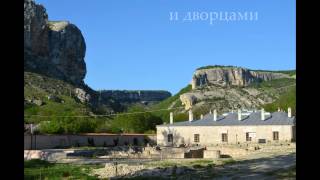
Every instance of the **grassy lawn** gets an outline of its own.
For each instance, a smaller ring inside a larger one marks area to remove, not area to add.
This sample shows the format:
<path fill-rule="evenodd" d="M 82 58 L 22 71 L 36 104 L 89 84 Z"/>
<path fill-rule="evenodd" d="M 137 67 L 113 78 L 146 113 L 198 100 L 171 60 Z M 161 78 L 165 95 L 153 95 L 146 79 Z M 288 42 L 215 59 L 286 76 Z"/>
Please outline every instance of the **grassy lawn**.
<path fill-rule="evenodd" d="M 94 180 L 98 179 L 97 177 L 88 175 L 92 168 L 100 168 L 103 166 L 93 165 L 82 165 L 60 164 L 56 164 L 41 160 L 30 160 L 24 162 L 24 179 L 27 180 L 41 179 L 52 180 L 65 179 L 72 180 L 70 179 L 89 180 Z"/>

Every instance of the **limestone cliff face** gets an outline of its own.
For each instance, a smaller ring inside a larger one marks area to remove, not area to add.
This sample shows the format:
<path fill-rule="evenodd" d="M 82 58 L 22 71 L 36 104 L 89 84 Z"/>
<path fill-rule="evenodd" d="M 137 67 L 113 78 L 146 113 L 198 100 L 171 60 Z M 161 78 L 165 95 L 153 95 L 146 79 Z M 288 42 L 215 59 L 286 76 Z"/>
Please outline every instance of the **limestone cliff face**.
<path fill-rule="evenodd" d="M 117 101 L 122 102 L 132 103 L 133 102 L 144 102 L 142 103 L 157 102 L 163 100 L 171 96 L 171 93 L 167 91 L 147 90 L 105 90 L 101 91 L 101 98 L 105 99 L 109 99 L 111 98 Z"/>
<path fill-rule="evenodd" d="M 226 86 L 231 85 L 236 86 L 240 86 L 242 87 L 247 86 L 253 82 L 267 81 L 269 80 L 283 78 L 290 78 L 289 75 L 283 74 L 282 73 L 264 72 L 252 71 L 245 68 L 235 67 L 217 67 L 213 68 L 196 70 L 193 76 L 192 81 L 192 88 L 195 89 L 198 87 L 201 87 L 211 85 L 215 85 Z"/>
<path fill-rule="evenodd" d="M 281 94 L 291 87 L 295 85 L 295 80 L 287 73 L 281 73 L 269 71 L 255 71 L 244 68 L 231 66 L 216 66 L 212 67 L 199 69 L 194 72 L 191 83 L 192 87 L 191 91 L 181 94 L 179 99 L 186 110 L 193 108 L 206 109 L 210 109 L 215 108 L 220 111 L 227 111 L 233 109 L 241 108 L 250 109 L 260 107 L 265 104 L 270 103 L 277 99 Z M 270 81 L 278 78 L 282 83 L 277 83 L 267 88 L 251 85 L 253 86 L 249 86 L 254 82 L 262 83 L 262 81 Z"/>
<path fill-rule="evenodd" d="M 86 65 L 84 59 L 86 47 L 85 42 L 80 30 L 74 25 L 66 21 L 48 21 L 48 16 L 44 7 L 35 3 L 33 0 L 25 0 L 24 3 L 24 64 L 25 71 L 30 71 L 66 81 L 76 85 L 82 85 L 86 72 Z"/>
<path fill-rule="evenodd" d="M 86 48 L 85 40 L 80 30 L 74 25 L 66 21 L 49 21 L 45 8 L 41 5 L 35 3 L 34 0 L 24 0 L 24 60 L 25 82 L 25 89 L 29 92 L 32 88 L 40 89 L 48 94 L 57 96 L 62 95 L 73 97 L 80 102 L 89 106 L 98 113 L 120 112 L 124 110 L 126 105 L 131 103 L 140 102 L 144 103 L 160 101 L 172 95 L 168 92 L 164 91 L 105 91 L 101 94 L 85 84 L 83 80 L 86 74 L 86 65 L 84 60 Z M 26 101 L 35 99 L 37 97 L 25 97 Z M 60 86 L 69 86 L 63 88 Z"/>

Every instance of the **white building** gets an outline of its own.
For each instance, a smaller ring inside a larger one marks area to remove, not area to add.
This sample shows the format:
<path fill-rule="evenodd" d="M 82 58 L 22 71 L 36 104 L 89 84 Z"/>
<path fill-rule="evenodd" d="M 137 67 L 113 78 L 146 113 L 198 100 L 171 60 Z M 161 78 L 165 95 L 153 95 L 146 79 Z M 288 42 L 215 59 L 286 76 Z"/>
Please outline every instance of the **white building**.
<path fill-rule="evenodd" d="M 288 142 L 295 141 L 295 118 L 291 114 L 291 108 L 288 108 L 288 112 L 279 112 L 269 113 L 262 110 L 254 112 L 252 111 L 241 112 L 239 109 L 237 112 L 230 112 L 218 116 L 215 110 L 212 114 L 206 114 L 203 119 L 193 120 L 193 114 L 191 110 L 189 112 L 189 121 L 178 122 L 174 123 L 172 112 L 170 115 L 170 124 L 165 124 L 156 126 L 157 130 L 157 144 L 161 146 L 199 145 L 210 146 L 225 143 L 231 144 L 248 143 L 261 143 L 284 142 Z"/>

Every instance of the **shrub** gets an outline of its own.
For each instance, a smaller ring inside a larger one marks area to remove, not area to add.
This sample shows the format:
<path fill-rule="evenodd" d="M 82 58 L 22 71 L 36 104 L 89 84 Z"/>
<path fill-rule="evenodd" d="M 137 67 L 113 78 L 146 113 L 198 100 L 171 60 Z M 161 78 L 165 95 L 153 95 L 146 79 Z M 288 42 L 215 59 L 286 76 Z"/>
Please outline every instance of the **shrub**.
<path fill-rule="evenodd" d="M 94 147 L 95 146 L 94 139 L 92 138 L 88 138 L 88 145 L 92 147 Z"/>
<path fill-rule="evenodd" d="M 117 146 L 119 142 L 119 139 L 117 138 L 115 139 L 113 139 L 114 145 L 115 146 Z"/>
<path fill-rule="evenodd" d="M 150 130 L 155 130 L 156 125 L 161 124 L 162 124 L 162 119 L 150 113 L 139 113 L 137 114 L 119 115 L 115 117 L 111 124 L 111 131 L 115 133 L 123 132 L 130 133 L 142 133 L 146 132 Z M 127 112 L 141 112 L 145 110 L 143 109 L 135 107 L 131 109 Z"/>
<path fill-rule="evenodd" d="M 71 117 L 61 118 L 54 117 L 49 121 L 43 121 L 40 123 L 40 127 L 39 129 L 40 133 L 57 134 L 65 133 L 69 133 L 73 134 L 76 133 L 80 133 L 93 132 L 97 126 L 97 122 L 93 119 L 85 118 L 69 118 Z"/>
<path fill-rule="evenodd" d="M 295 115 L 296 109 L 296 90 L 295 86 L 291 88 L 285 93 L 280 96 L 279 99 L 272 103 L 268 104 L 267 104 L 263 107 L 267 110 L 266 111 L 272 112 L 277 111 L 278 107 L 279 107 L 284 110 L 287 110 L 288 107 L 291 107 L 292 109 L 292 114 Z"/>

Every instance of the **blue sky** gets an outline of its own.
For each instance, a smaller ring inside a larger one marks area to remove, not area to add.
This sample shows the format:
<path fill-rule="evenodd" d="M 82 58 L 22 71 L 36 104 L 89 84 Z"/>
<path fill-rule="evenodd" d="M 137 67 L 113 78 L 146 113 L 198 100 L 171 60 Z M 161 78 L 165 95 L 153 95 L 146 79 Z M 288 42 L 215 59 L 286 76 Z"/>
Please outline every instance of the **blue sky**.
<path fill-rule="evenodd" d="M 67 20 L 76 25 L 81 30 L 86 42 L 86 55 L 87 73 L 85 82 L 94 89 L 126 89 L 167 90 L 174 94 L 189 83 L 196 68 L 208 65 L 232 65 L 245 67 L 253 69 L 280 70 L 295 69 L 295 0 L 289 0 L 176 0 L 39 0 L 35 1 L 44 5 L 47 10 L 50 20 Z M 177 21 L 170 21 L 169 12 L 178 12 L 179 16 L 184 16 L 189 12 L 258 12 L 258 21 L 220 21 L 212 25 L 207 21 L 196 21 L 192 22 L 182 21 L 182 17 Z"/>

